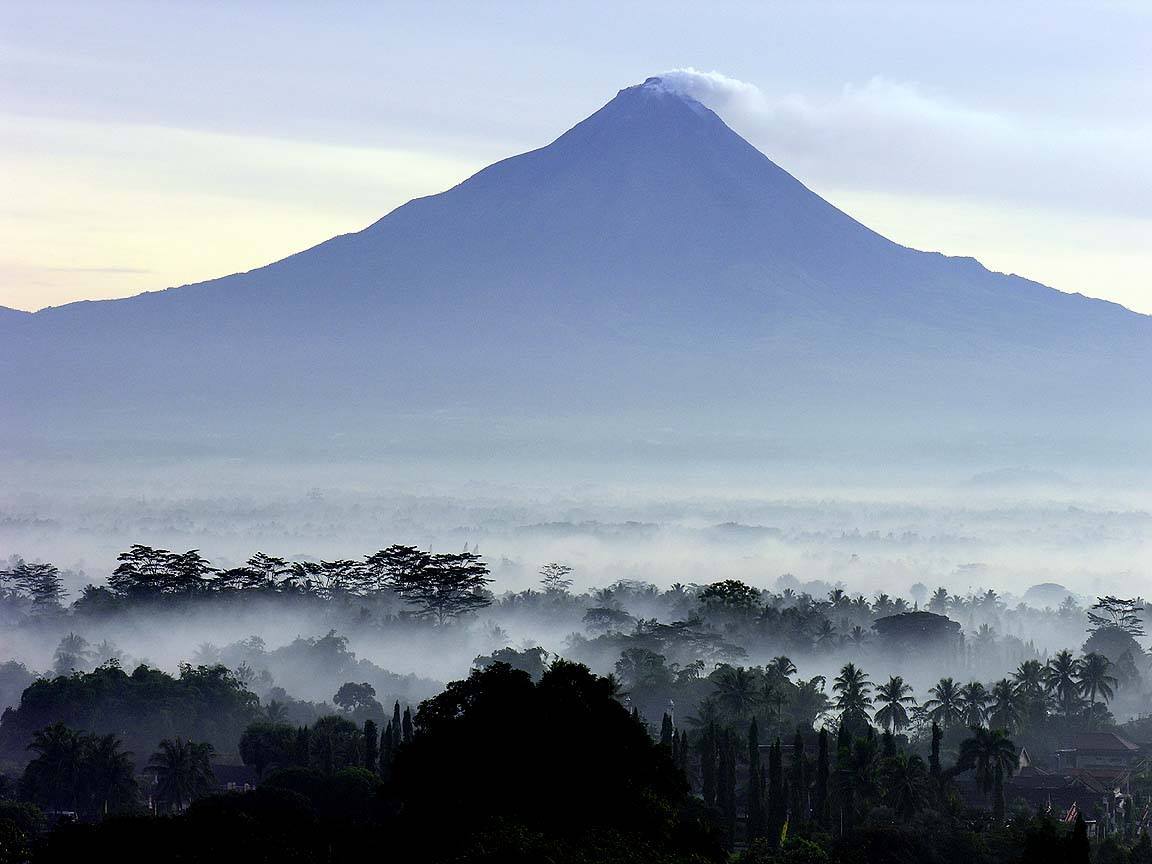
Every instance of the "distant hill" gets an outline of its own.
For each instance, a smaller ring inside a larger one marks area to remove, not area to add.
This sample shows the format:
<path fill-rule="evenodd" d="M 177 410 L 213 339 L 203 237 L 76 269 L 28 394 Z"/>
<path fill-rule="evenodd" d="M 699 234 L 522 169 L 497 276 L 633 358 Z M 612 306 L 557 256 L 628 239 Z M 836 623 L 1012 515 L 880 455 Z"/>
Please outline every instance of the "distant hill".
<path fill-rule="evenodd" d="M 409 202 L 367 228 L 247 273 L 121 300 L 75 303 L 29 315 L 0 313 L 0 447 L 17 454 L 33 447 L 93 448 L 130 454 L 146 449 L 258 452 L 333 447 L 364 456 L 384 452 L 516 453 L 531 445 L 544 453 L 645 455 L 690 460 L 709 451 L 751 456 L 800 449 L 898 455 L 909 446 L 995 452 L 997 464 L 1012 464 L 1009 450 L 1139 452 L 1152 428 L 1146 390 L 1152 363 L 1152 317 L 985 269 L 976 260 L 910 250 L 878 235 L 816 195 L 737 135 L 713 111 L 651 79 L 628 89 L 550 145 L 494 164 L 447 192 Z"/>

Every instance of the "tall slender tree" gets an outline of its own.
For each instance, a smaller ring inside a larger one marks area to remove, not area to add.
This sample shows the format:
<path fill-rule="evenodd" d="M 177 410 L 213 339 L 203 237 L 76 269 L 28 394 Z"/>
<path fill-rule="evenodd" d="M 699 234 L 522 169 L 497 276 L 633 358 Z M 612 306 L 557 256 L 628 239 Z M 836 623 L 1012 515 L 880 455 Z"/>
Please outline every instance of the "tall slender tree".
<path fill-rule="evenodd" d="M 813 817 L 820 826 L 827 827 L 829 819 L 829 790 L 830 768 L 827 729 L 822 727 L 819 733 L 816 772 L 813 793 Z"/>
<path fill-rule="evenodd" d="M 364 757 L 365 767 L 371 771 L 377 771 L 379 768 L 379 758 L 378 727 L 375 721 L 371 719 L 367 719 L 364 724 Z"/>
<path fill-rule="evenodd" d="M 750 843 L 764 836 L 766 829 L 766 814 L 763 798 L 763 779 L 761 765 L 758 725 L 754 716 L 749 726 L 748 741 L 748 774 L 746 791 L 747 813 L 746 829 L 748 842 Z"/>

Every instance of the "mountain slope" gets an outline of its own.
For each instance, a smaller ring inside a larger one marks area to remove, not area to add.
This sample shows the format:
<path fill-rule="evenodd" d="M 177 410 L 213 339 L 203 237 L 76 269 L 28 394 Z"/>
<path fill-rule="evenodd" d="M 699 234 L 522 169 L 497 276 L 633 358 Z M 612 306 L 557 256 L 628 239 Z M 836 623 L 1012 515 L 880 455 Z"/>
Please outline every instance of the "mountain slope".
<path fill-rule="evenodd" d="M 428 446 L 429 442 L 582 441 L 684 436 L 809 441 L 812 435 L 878 437 L 969 435 L 1025 439 L 1059 428 L 1071 435 L 1092 434 L 1103 411 L 1142 431 L 1149 411 L 1130 397 L 1152 367 L 1152 320 L 1109 303 L 1063 294 L 1021 278 L 990 273 L 973 260 L 912 251 L 879 236 L 814 194 L 729 129 L 713 112 L 652 79 L 628 89 L 547 147 L 494 164 L 444 194 L 413 200 L 366 228 L 251 272 L 124 300 L 78 303 L 0 322 L 0 386 L 8 395 L 0 441 L 14 447 L 50 439 L 143 440 L 180 445 L 210 436 L 235 447 L 304 442 L 337 434 L 366 448 Z"/>

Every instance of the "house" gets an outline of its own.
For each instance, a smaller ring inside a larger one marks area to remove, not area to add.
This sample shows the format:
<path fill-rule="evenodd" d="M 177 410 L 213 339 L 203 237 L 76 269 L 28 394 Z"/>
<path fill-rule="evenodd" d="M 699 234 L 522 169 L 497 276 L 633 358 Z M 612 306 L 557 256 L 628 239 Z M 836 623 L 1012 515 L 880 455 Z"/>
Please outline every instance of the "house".
<path fill-rule="evenodd" d="M 1075 734 L 1055 752 L 1055 765 L 1057 770 L 1075 769 L 1126 774 L 1143 762 L 1146 755 L 1143 748 L 1115 732 L 1088 732 Z"/>

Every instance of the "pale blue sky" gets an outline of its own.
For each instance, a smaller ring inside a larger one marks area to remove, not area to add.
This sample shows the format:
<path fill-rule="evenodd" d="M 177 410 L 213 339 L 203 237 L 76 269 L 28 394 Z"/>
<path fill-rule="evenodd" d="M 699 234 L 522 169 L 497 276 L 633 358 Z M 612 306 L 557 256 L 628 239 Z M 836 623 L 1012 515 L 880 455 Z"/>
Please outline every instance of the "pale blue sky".
<path fill-rule="evenodd" d="M 668 69 L 690 67 L 727 77 L 694 77 L 695 92 L 779 164 L 867 224 L 908 245 L 976 256 L 992 267 L 1152 312 L 1152 3 L 966 2 L 549 3 L 37 2 L 2 1 L 0 18 L 0 305 L 33 309 L 81 298 L 119 296 L 248 269 L 370 222 L 411 196 L 441 191 L 490 161 L 546 143 L 632 83 Z"/>

